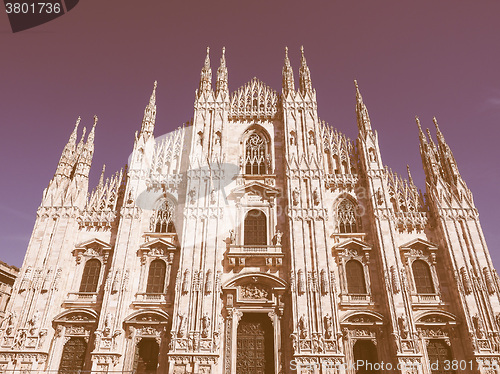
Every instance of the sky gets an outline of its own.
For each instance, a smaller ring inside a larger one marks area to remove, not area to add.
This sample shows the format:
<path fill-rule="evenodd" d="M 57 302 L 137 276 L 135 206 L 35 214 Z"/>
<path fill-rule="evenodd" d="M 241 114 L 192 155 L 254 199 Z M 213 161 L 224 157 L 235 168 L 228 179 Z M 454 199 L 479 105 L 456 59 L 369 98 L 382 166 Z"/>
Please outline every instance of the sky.
<path fill-rule="evenodd" d="M 354 78 L 358 81 L 374 129 L 378 131 L 383 163 L 405 176 L 407 163 L 418 187 L 425 188 L 414 116 L 419 115 L 423 127 L 433 127 L 432 117 L 436 116 L 457 161 L 460 172 L 473 193 L 487 242 L 496 267 L 500 270 L 500 232 L 497 228 L 500 211 L 499 137 L 500 103 L 500 21 L 500 3 L 496 0 L 472 1 L 454 0 L 426 1 L 375 0 L 339 1 L 235 1 L 83 0 L 67 14 L 41 26 L 12 34 L 6 13 L 0 12 L 0 125 L 0 260 L 19 267 L 22 263 L 44 189 L 54 174 L 60 155 L 79 115 L 83 125 L 92 126 L 94 113 L 99 117 L 90 186 L 96 186 L 103 163 L 108 177 L 125 164 L 132 149 L 135 131 L 139 130 L 142 118 L 154 81 L 158 80 L 156 136 L 173 130 L 192 118 L 194 98 L 207 45 L 211 47 L 211 59 L 214 76 L 224 45 L 226 49 L 230 91 L 234 91 L 255 76 L 280 92 L 284 49 L 287 45 L 297 85 L 301 44 L 304 48 L 317 96 L 319 117 L 351 138 L 356 138 Z"/>

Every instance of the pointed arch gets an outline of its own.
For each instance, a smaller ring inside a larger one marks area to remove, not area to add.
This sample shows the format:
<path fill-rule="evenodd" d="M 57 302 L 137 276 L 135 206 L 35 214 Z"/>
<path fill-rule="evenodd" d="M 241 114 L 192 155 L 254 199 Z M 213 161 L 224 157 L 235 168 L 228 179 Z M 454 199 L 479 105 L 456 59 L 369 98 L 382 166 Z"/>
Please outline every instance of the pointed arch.
<path fill-rule="evenodd" d="M 151 219 L 150 228 L 151 232 L 164 233 L 175 233 L 176 231 L 174 223 L 175 213 L 175 207 L 176 205 L 171 198 L 163 198 L 157 201 L 156 208 Z"/>
<path fill-rule="evenodd" d="M 337 233 L 357 233 L 361 231 L 361 226 L 358 219 L 357 214 L 358 207 L 356 200 L 347 195 L 338 200 L 336 208 Z"/>
<path fill-rule="evenodd" d="M 243 173 L 249 175 L 263 175 L 271 173 L 271 139 L 267 131 L 261 125 L 254 124 L 245 131 L 242 141 L 244 146 L 243 167 Z"/>

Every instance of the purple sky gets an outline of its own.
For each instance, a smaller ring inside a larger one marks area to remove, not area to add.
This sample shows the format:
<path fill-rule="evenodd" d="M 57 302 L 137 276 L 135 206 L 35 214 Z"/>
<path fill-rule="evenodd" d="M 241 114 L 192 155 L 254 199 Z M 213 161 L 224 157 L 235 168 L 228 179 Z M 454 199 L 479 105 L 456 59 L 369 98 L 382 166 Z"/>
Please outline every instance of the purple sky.
<path fill-rule="evenodd" d="M 1 177 L 0 182 L 0 260 L 20 267 L 30 237 L 43 190 L 53 175 L 61 152 L 79 115 L 84 126 L 91 127 L 93 114 L 98 114 L 95 155 L 91 176 L 91 187 L 96 184 L 103 162 L 107 165 L 107 177 L 127 162 L 154 80 L 158 80 L 156 136 L 173 130 L 192 117 L 194 96 L 207 45 L 211 47 L 212 69 L 218 68 L 222 45 L 226 47 L 230 90 L 235 90 L 255 76 L 281 92 L 281 74 L 285 45 L 289 47 L 297 84 L 300 44 L 304 46 L 318 100 L 318 116 L 352 138 L 357 136 L 353 79 L 358 81 L 374 127 L 378 131 L 383 161 L 395 171 L 406 175 L 406 163 L 410 165 L 416 184 L 423 189 L 424 182 L 418 146 L 418 135 L 413 116 L 418 114 L 424 127 L 432 127 L 432 116 L 436 116 L 457 160 L 460 171 L 474 196 L 488 244 L 496 266 L 500 268 L 499 192 L 500 180 L 499 170 L 500 68 L 500 3 L 496 0 L 474 1 L 308 1 L 202 1 L 82 0 L 72 11 L 60 18 L 31 30 L 12 34 L 5 14 L 0 14 L 1 69 L 0 78 L 0 118 L 2 129 L 0 140 Z"/>

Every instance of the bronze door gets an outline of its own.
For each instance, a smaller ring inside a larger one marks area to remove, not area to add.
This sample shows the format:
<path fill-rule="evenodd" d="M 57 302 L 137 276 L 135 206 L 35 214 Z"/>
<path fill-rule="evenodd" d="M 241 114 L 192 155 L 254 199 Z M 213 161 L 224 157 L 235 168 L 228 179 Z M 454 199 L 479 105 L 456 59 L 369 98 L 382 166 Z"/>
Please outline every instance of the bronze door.
<path fill-rule="evenodd" d="M 456 373 L 450 368 L 452 359 L 449 347 L 441 340 L 429 340 L 427 347 L 427 352 L 432 374 L 451 374 Z"/>
<path fill-rule="evenodd" d="M 84 365 L 87 344 L 83 337 L 71 337 L 64 346 L 60 364 L 59 369 L 59 373 L 76 373 L 82 370 Z"/>
<path fill-rule="evenodd" d="M 244 315 L 238 326 L 237 333 L 237 347 L 236 370 L 237 374 L 274 374 L 274 366 L 273 357 L 274 355 L 272 326 L 269 319 L 264 315 L 257 314 L 253 315 Z"/>

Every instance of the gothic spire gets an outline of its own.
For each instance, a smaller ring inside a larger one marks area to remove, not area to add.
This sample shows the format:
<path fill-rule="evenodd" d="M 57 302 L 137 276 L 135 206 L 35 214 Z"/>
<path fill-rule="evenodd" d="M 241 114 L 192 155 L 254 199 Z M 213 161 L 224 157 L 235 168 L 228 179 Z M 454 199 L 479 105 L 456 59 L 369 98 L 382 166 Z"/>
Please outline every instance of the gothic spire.
<path fill-rule="evenodd" d="M 293 72 L 288 55 L 288 47 L 285 47 L 285 57 L 284 64 L 282 72 L 282 81 L 283 91 L 284 95 L 286 95 L 290 92 L 294 91 L 294 77 Z"/>
<path fill-rule="evenodd" d="M 363 101 L 363 99 L 358 86 L 357 80 L 354 80 L 356 92 L 356 106 L 357 122 L 359 131 L 364 134 L 371 131 L 371 124 L 367 108 Z"/>
<path fill-rule="evenodd" d="M 407 163 L 407 168 L 408 180 L 411 186 L 412 185 L 413 187 L 414 183 L 414 182 L 411 174 L 409 165 Z"/>
<path fill-rule="evenodd" d="M 440 130 L 436 117 L 433 117 L 433 120 L 436 130 L 437 139 L 439 144 L 442 144 L 447 146 L 446 142 L 442 133 Z"/>
<path fill-rule="evenodd" d="M 304 49 L 302 45 L 301 48 L 301 66 L 299 70 L 300 92 L 304 95 L 307 93 L 312 93 L 312 84 L 311 80 L 310 71 L 307 65 L 306 60 L 304 54 Z"/>
<path fill-rule="evenodd" d="M 68 141 L 63 150 L 56 170 L 56 175 L 64 175 L 69 177 L 70 173 L 71 165 L 73 159 L 73 155 L 75 151 L 77 136 L 78 127 L 82 117 L 78 117 L 77 121 Z"/>
<path fill-rule="evenodd" d="M 140 133 L 144 135 L 147 138 L 153 134 L 154 130 L 156 114 L 156 95 L 157 81 L 155 81 L 152 93 L 148 104 L 145 109 Z"/>
<path fill-rule="evenodd" d="M 210 60 L 209 53 L 210 49 L 211 48 L 207 47 L 207 52 L 204 65 L 201 71 L 201 74 L 199 88 L 199 94 L 201 97 L 202 93 L 211 91 L 212 87 L 212 73 L 210 65 Z"/>
<path fill-rule="evenodd" d="M 436 117 L 433 117 L 433 121 L 436 129 L 439 151 L 442 163 L 445 167 L 446 172 L 449 176 L 450 180 L 456 182 L 460 175 L 456 161 L 450 148 L 446 142 L 444 136 L 441 131 L 438 124 Z"/>
<path fill-rule="evenodd" d="M 225 47 L 223 47 L 222 52 L 222 56 L 220 60 L 220 65 L 217 71 L 216 94 L 216 95 L 223 94 L 227 94 L 228 92 L 228 73 L 226 65 L 225 52 Z"/>
<path fill-rule="evenodd" d="M 94 145 L 95 133 L 95 129 L 98 119 L 97 115 L 94 115 L 94 122 L 91 131 L 88 136 L 87 139 L 86 147 L 89 148 L 91 147 L 93 151 Z"/>
<path fill-rule="evenodd" d="M 104 183 L 104 175 L 106 166 L 104 163 L 103 166 L 99 181 L 98 186 L 99 188 L 103 188 L 102 187 Z"/>
<path fill-rule="evenodd" d="M 78 158 L 84 145 L 84 140 L 86 132 L 86 127 L 83 127 L 82 134 L 82 135 L 78 144 L 75 151 L 75 157 Z"/>

